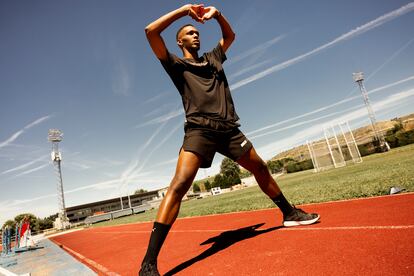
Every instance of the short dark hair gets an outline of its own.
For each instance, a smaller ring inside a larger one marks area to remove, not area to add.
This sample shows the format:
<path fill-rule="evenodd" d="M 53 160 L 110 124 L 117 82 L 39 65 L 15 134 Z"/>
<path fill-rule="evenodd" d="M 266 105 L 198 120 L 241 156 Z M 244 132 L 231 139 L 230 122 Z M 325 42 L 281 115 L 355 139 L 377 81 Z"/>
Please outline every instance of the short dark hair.
<path fill-rule="evenodd" d="M 176 41 L 178 41 L 178 38 L 181 31 L 186 27 L 190 26 L 195 27 L 193 24 L 186 24 L 184 25 L 178 29 L 177 33 L 176 34 Z"/>

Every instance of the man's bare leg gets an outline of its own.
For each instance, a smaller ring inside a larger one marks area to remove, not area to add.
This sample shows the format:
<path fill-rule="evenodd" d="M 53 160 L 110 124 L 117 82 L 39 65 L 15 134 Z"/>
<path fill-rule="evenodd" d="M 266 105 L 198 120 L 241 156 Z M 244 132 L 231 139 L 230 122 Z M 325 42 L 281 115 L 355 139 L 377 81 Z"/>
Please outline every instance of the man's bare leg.
<path fill-rule="evenodd" d="M 276 182 L 271 175 L 266 164 L 258 155 L 253 147 L 237 161 L 237 162 L 252 173 L 264 193 L 270 197 L 283 213 L 284 223 L 283 221 L 284 226 L 294 226 L 312 224 L 319 220 L 319 214 L 308 214 L 294 207 L 287 201 Z"/>
<path fill-rule="evenodd" d="M 167 193 L 160 206 L 152 231 L 147 251 L 141 266 L 140 275 L 159 275 L 157 268 L 157 258 L 166 237 L 179 212 L 181 201 L 183 197 L 190 187 L 201 164 L 201 158 L 193 152 L 187 152 L 182 149 L 180 152 L 177 164 L 175 175 L 169 186 Z"/>
<path fill-rule="evenodd" d="M 274 198 L 279 195 L 281 191 L 275 180 L 274 180 L 269 171 L 266 164 L 258 155 L 253 147 L 237 161 L 240 165 L 251 172 L 254 176 L 256 180 L 263 192 L 271 198 Z"/>
<path fill-rule="evenodd" d="M 185 151 L 183 149 L 180 151 L 179 158 L 177 164 L 175 175 L 169 186 L 167 193 L 162 202 L 158 211 L 156 219 L 157 222 L 171 225 L 175 220 L 178 214 L 182 199 L 190 187 L 201 164 L 201 158 L 194 153 Z"/>

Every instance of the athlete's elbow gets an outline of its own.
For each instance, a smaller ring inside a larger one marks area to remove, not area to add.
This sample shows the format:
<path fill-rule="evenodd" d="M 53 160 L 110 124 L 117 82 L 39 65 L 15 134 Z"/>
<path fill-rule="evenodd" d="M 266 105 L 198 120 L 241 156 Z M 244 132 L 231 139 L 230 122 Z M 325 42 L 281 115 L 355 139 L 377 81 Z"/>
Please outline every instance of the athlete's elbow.
<path fill-rule="evenodd" d="M 147 37 L 150 36 L 150 35 L 153 30 L 149 24 L 148 26 L 146 26 L 144 30 Z"/>
<path fill-rule="evenodd" d="M 230 35 L 233 42 L 235 40 L 236 34 L 233 32 L 231 32 L 231 35 Z"/>
<path fill-rule="evenodd" d="M 155 41 L 157 35 L 156 31 L 152 28 L 147 26 L 145 29 L 145 32 L 147 40 L 151 43 L 153 41 Z"/>
<path fill-rule="evenodd" d="M 236 36 L 234 32 L 229 32 L 231 33 L 226 34 L 225 40 L 229 42 L 230 43 L 231 43 L 235 40 L 235 36 Z"/>
<path fill-rule="evenodd" d="M 157 25 L 153 22 L 149 24 L 145 27 L 145 33 L 147 37 L 149 37 L 156 34 L 157 32 Z"/>

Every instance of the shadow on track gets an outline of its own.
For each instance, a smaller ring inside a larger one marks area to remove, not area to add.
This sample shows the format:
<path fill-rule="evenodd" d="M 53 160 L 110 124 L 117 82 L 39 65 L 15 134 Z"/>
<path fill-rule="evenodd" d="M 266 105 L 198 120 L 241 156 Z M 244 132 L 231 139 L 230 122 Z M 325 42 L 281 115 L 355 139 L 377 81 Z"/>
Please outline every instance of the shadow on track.
<path fill-rule="evenodd" d="M 212 246 L 197 256 L 180 264 L 166 273 L 165 275 L 173 275 L 183 270 L 197 262 L 215 254 L 220 251 L 227 248 L 236 243 L 241 241 L 255 237 L 259 235 L 273 231 L 284 227 L 282 226 L 272 227 L 267 229 L 259 230 L 255 230 L 266 223 L 260 223 L 258 224 L 234 230 L 223 232 L 219 235 L 211 238 L 207 240 L 200 244 L 201 245 L 212 244 Z"/>

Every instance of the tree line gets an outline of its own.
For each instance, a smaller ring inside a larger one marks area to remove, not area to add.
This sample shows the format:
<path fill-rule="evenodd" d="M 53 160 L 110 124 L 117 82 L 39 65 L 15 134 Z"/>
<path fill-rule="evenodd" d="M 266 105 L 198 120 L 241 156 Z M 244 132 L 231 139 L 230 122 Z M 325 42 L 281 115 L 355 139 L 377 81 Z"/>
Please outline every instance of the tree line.
<path fill-rule="evenodd" d="M 12 235 L 16 235 L 15 234 L 16 225 L 20 224 L 23 220 L 23 219 L 27 217 L 30 223 L 30 228 L 32 232 L 33 233 L 37 233 L 47 229 L 49 229 L 54 228 L 53 223 L 59 214 L 56 214 L 43 218 L 36 217 L 36 216 L 30 213 L 24 213 L 16 216 L 15 216 L 14 220 L 8 220 L 3 224 L 2 228 L 5 228 L 6 226 L 10 227 L 12 231 Z"/>
<path fill-rule="evenodd" d="M 407 145 L 414 143 L 414 129 L 409 130 L 405 130 L 401 122 L 399 122 L 391 129 L 386 132 L 384 136 L 385 140 L 391 148 L 401 147 Z M 378 147 L 376 147 L 377 141 L 373 140 L 372 142 L 358 146 L 361 156 L 369 155 L 378 152 Z"/>
<path fill-rule="evenodd" d="M 214 187 L 219 187 L 223 189 L 236 185 L 241 183 L 241 179 L 252 175 L 250 172 L 245 170 L 241 170 L 238 164 L 229 158 L 225 157 L 223 160 L 220 167 L 220 173 L 214 176 L 211 182 L 211 179 L 196 181 L 193 184 L 193 192 L 198 193 L 202 191 L 210 191 Z M 278 160 L 270 160 L 266 163 L 269 170 L 272 174 L 277 173 L 286 172 L 290 173 L 299 170 L 309 169 L 313 167 L 311 160 L 307 160 L 298 163 L 294 159 L 290 158 L 285 158 Z"/>

